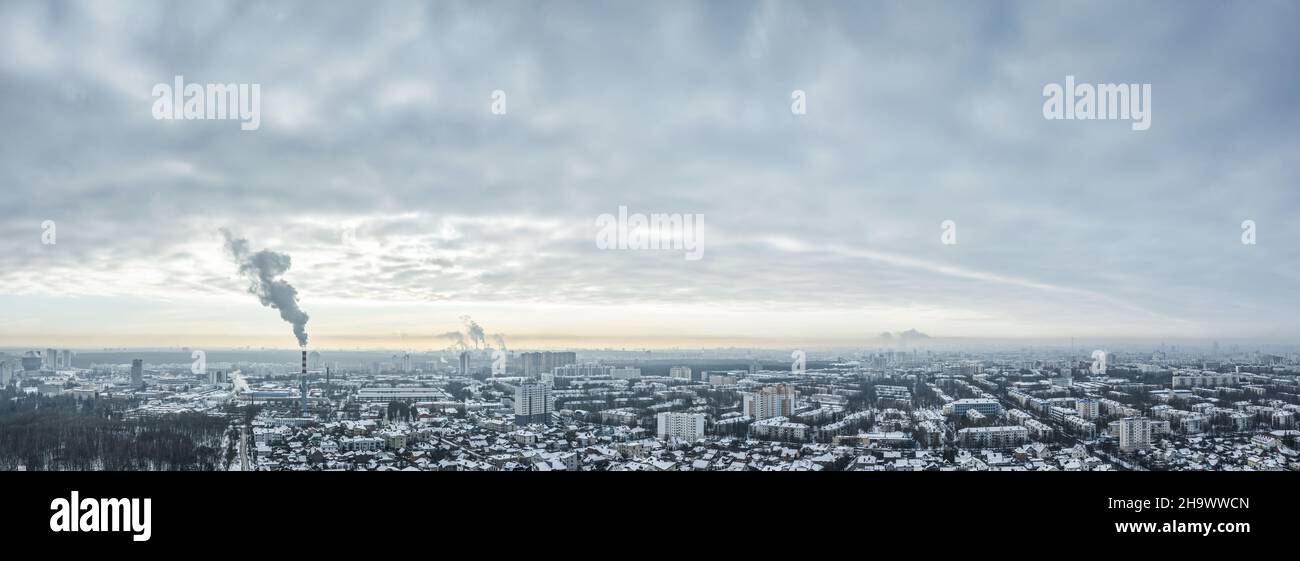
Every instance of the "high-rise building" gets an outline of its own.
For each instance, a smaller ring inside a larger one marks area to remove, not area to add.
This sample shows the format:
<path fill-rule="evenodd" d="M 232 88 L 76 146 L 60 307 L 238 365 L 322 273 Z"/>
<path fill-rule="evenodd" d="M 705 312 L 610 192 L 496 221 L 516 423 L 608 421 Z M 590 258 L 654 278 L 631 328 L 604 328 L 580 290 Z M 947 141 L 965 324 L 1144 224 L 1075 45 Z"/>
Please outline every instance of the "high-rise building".
<path fill-rule="evenodd" d="M 985 416 L 996 416 L 1001 415 L 1003 410 L 1000 404 L 996 399 L 980 398 L 966 398 L 953 401 L 945 405 L 943 409 L 945 414 L 959 416 L 964 415 L 970 410 L 974 410 Z"/>
<path fill-rule="evenodd" d="M 530 381 L 526 381 L 516 388 L 514 405 L 515 411 L 515 421 L 516 425 L 541 424 L 549 424 L 553 403 L 550 388 L 547 384 Z"/>
<path fill-rule="evenodd" d="M 131 383 L 133 387 L 140 387 L 143 383 L 143 364 L 142 359 L 133 359 L 131 373 Z"/>
<path fill-rule="evenodd" d="M 755 392 L 745 393 L 743 402 L 744 406 L 744 414 L 756 420 L 760 420 L 780 416 L 789 417 L 796 407 L 796 394 L 794 388 L 781 384 L 765 387 Z"/>
<path fill-rule="evenodd" d="M 571 365 L 557 366 L 552 371 L 555 376 L 564 377 L 599 377 L 612 375 L 613 367 L 595 364 L 573 364 Z"/>
<path fill-rule="evenodd" d="M 462 351 L 459 356 L 459 374 L 466 376 L 470 375 L 470 353 L 467 351 Z"/>
<path fill-rule="evenodd" d="M 43 360 L 43 369 L 48 370 L 54 370 L 58 368 L 58 350 L 51 348 L 47 348 L 42 356 Z"/>
<path fill-rule="evenodd" d="M 61 353 L 62 368 L 67 369 L 73 369 L 73 361 L 74 355 L 73 351 L 67 349 L 63 349 Z"/>
<path fill-rule="evenodd" d="M 1091 420 L 1096 419 L 1099 415 L 1099 404 L 1098 400 L 1086 398 L 1076 400 L 1076 408 L 1078 415 L 1084 419 Z"/>
<path fill-rule="evenodd" d="M 1119 444 L 1120 450 L 1126 452 L 1151 448 L 1152 421 L 1145 417 L 1128 417 L 1118 421 Z"/>
<path fill-rule="evenodd" d="M 681 379 L 689 381 L 692 379 L 692 368 L 685 366 L 675 366 L 670 369 L 670 377 L 674 379 Z"/>
<path fill-rule="evenodd" d="M 622 368 L 612 368 L 610 371 L 610 376 L 614 379 L 624 379 L 633 380 L 641 378 L 641 372 L 639 368 L 631 367 L 626 367 Z"/>
<path fill-rule="evenodd" d="M 1172 388 L 1177 389 L 1183 388 L 1233 386 L 1238 385 L 1238 378 L 1233 374 L 1229 373 L 1181 371 L 1176 371 L 1172 377 Z"/>
<path fill-rule="evenodd" d="M 910 403 L 912 399 L 912 394 L 911 389 L 907 386 L 886 385 L 885 384 L 875 385 L 874 390 L 878 399 L 883 400 L 892 400 Z"/>
<path fill-rule="evenodd" d="M 13 363 L 9 361 L 0 361 L 0 387 L 5 387 L 9 385 L 13 378 L 15 369 Z"/>
<path fill-rule="evenodd" d="M 1025 426 L 996 426 L 965 428 L 957 431 L 958 442 L 964 447 L 1003 448 L 1008 448 L 1020 445 L 1027 441 L 1029 431 Z"/>
<path fill-rule="evenodd" d="M 738 380 L 737 376 L 726 374 L 712 374 L 708 376 L 708 383 L 711 385 L 729 385 L 736 384 Z"/>
<path fill-rule="evenodd" d="M 664 439 L 675 438 L 686 441 L 693 442 L 705 437 L 705 414 L 699 413 L 661 412 L 656 415 L 657 421 L 657 434 L 659 438 Z"/>
<path fill-rule="evenodd" d="M 550 373 L 557 367 L 566 366 L 576 364 L 576 352 L 525 352 L 520 355 L 525 377 L 539 378 L 542 373 Z"/>

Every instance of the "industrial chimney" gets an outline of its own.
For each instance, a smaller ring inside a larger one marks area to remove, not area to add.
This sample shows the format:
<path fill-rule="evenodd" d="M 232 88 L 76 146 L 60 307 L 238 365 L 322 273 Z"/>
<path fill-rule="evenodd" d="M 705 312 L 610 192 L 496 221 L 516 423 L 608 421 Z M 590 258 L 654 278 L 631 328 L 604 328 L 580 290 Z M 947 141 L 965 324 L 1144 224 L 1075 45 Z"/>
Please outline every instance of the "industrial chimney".
<path fill-rule="evenodd" d="M 299 413 L 300 415 L 305 414 L 307 397 L 307 352 L 304 344 L 301 351 L 302 362 L 300 378 L 300 390 Z"/>

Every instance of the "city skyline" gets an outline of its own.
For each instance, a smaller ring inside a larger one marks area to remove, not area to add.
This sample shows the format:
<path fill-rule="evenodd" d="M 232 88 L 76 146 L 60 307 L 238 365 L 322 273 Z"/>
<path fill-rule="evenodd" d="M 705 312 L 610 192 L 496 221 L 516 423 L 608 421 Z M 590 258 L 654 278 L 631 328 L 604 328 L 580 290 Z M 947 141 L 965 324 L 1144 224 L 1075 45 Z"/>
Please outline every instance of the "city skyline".
<path fill-rule="evenodd" d="M 776 353 L 800 350 L 849 356 L 882 352 L 941 352 L 962 351 L 983 352 L 1013 349 L 1031 349 L 1045 352 L 1084 355 L 1095 350 L 1142 353 L 1174 349 L 1213 354 L 1232 354 L 1266 352 L 1294 353 L 1300 350 L 1300 345 L 1289 340 L 1267 341 L 1256 339 L 1174 339 L 1170 338 L 1130 339 L 1100 337 L 1095 339 L 1047 338 L 1032 339 L 1000 338 L 931 338 L 911 343 L 891 343 L 875 338 L 853 339 L 842 343 L 799 339 L 774 339 L 768 344 L 749 344 L 755 340 L 737 341 L 732 344 L 707 345 L 710 337 L 683 339 L 684 344 L 606 346 L 558 343 L 567 341 L 580 342 L 580 337 L 572 336 L 522 337 L 519 343 L 502 347 L 491 344 L 463 349 L 446 345 L 446 338 L 434 336 L 395 338 L 389 346 L 360 344 L 345 346 L 327 346 L 309 345 L 307 349 L 322 352 L 405 352 L 426 355 L 454 355 L 464 350 L 481 353 L 501 349 L 513 352 L 546 351 L 625 352 L 686 353 L 736 353 L 731 358 L 746 358 L 749 351 Z M 47 348 L 55 348 L 89 352 L 170 351 L 186 350 L 282 352 L 295 357 L 300 348 L 289 343 L 279 345 L 163 344 L 124 346 L 94 346 L 47 343 L 25 343 L 17 341 L 0 346 L 0 352 L 16 353 Z M 558 344 L 538 344 L 538 341 L 553 341 Z"/>
<path fill-rule="evenodd" d="M 310 3 L 182 9 L 145 2 L 112 6 L 11 2 L 1 6 L 0 83 L 8 94 L 0 109 L 10 133 L 0 140 L 0 176 L 10 211 L 0 223 L 0 347 L 295 346 L 290 327 L 258 302 L 223 245 L 223 229 L 293 260 L 280 278 L 295 287 L 315 348 L 438 349 L 466 315 L 520 348 L 603 348 L 871 346 L 880 332 L 921 331 L 939 340 L 1289 342 L 1300 336 L 1300 321 L 1287 304 L 1300 300 L 1297 145 L 1295 4 L 1261 2 L 1225 9 L 1215 3 L 1103 3 L 1077 15 L 1031 1 L 941 6 L 656 3 L 653 7 L 557 3 L 389 3 L 316 11 Z M 260 85 L 260 115 L 253 131 L 234 122 L 159 120 L 154 91 L 184 82 Z M 1146 130 L 1124 122 L 1048 120 L 1043 92 L 1077 77 L 1079 83 L 1148 85 Z M 600 217 L 623 212 L 699 216 L 700 259 L 672 251 L 601 247 Z M 1079 25 L 1081 17 L 1107 20 L 1106 26 Z"/>

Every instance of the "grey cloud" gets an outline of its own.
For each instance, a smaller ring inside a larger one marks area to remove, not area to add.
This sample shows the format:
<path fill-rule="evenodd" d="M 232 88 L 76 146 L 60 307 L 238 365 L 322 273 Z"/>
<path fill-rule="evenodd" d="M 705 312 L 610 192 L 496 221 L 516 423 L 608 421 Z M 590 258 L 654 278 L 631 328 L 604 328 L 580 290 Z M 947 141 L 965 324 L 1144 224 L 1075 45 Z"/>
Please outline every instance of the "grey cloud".
<path fill-rule="evenodd" d="M 0 224 L 0 278 L 10 293 L 143 293 L 139 284 L 103 282 L 142 267 L 154 275 L 140 282 L 163 291 L 241 291 L 204 252 L 216 228 L 229 225 L 295 255 L 296 287 L 322 296 L 382 300 L 699 304 L 838 308 L 887 304 L 968 312 L 968 316 L 1100 331 L 1134 321 L 1133 307 L 1159 313 L 1140 320 L 1145 331 L 1300 333 L 1300 322 L 1280 303 L 1299 299 L 1297 138 L 1296 13 L 1289 4 L 1107 3 L 1074 9 L 1032 2 L 967 4 L 657 2 L 652 4 L 472 2 L 299 3 L 125 3 L 108 11 L 92 3 L 6 2 L 0 9 L 0 120 L 0 178 L 13 210 Z M 1155 92 L 1153 129 L 1136 135 L 1119 123 L 1048 122 L 1041 119 L 1041 87 L 1068 74 L 1092 81 L 1151 82 Z M 262 130 L 247 134 L 228 122 L 156 122 L 149 117 L 149 87 L 178 73 L 199 81 L 259 82 L 264 89 Z M 588 228 L 595 216 L 623 205 L 642 212 L 704 213 L 707 259 L 686 263 L 679 254 L 598 251 Z M 846 245 L 1070 290 L 1036 290 L 906 267 L 825 249 Z M 1245 217 L 1260 223 L 1260 244 L 1246 249 L 1236 239 Z M 789 252 L 755 241 L 767 234 L 796 240 L 813 251 Z M 796 118 L 787 111 L 791 89 L 808 91 L 810 114 Z M 509 93 L 509 115 L 488 115 L 488 94 L 498 88 Z M 39 222 L 59 222 L 59 246 L 39 246 Z M 959 245 L 938 244 L 940 221 L 957 221 Z M 352 223 L 354 246 L 341 237 Z"/>

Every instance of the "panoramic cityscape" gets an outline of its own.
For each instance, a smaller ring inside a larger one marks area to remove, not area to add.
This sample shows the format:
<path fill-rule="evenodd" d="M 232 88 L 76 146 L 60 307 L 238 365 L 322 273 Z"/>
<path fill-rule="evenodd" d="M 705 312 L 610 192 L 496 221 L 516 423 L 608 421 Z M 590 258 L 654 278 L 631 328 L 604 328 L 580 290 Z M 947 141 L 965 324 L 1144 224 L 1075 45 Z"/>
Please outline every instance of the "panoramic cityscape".
<path fill-rule="evenodd" d="M 0 354 L 0 470 L 456 471 L 1185 471 L 1299 471 L 1300 354 L 1232 346 L 1184 347 L 1165 344 L 1142 350 L 1080 352 L 1064 347 L 944 350 L 906 333 L 883 333 L 873 349 L 781 353 L 759 349 L 518 351 L 464 343 L 436 352 L 405 352 L 230 350 L 77 351 L 53 348 Z"/>
<path fill-rule="evenodd" d="M 0 483 L 0 526 L 13 551 L 174 556 L 196 551 L 227 555 L 435 555 L 461 551 L 627 551 L 644 543 L 728 556 L 814 556 L 902 547 L 933 554 L 1040 551 L 1099 555 L 1189 552 L 1237 558 L 1290 542 L 1300 490 L 1300 222 L 1300 0 L 203 0 L 0 0 Z"/>
<path fill-rule="evenodd" d="M 1 2 L 0 142 L 0 471 L 50 471 L 1292 471 L 1299 470 L 1300 240 L 1295 3 L 1101 2 L 1084 8 L 1055 2 L 493 2 L 212 2 L 193 9 L 166 2 Z"/>

